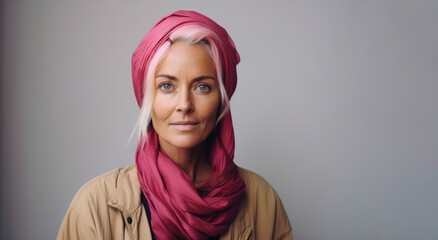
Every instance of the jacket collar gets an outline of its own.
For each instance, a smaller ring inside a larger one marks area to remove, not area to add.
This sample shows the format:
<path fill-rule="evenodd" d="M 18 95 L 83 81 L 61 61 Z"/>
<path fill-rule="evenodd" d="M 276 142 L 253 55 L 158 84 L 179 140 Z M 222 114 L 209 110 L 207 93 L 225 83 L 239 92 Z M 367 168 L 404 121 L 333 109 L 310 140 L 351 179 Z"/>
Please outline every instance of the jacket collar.
<path fill-rule="evenodd" d="M 115 208 L 119 209 L 125 215 L 130 215 L 136 211 L 141 205 L 141 187 L 137 175 L 137 170 L 135 164 L 132 164 L 127 167 L 120 169 L 116 182 L 116 189 L 108 201 L 108 205 Z"/>

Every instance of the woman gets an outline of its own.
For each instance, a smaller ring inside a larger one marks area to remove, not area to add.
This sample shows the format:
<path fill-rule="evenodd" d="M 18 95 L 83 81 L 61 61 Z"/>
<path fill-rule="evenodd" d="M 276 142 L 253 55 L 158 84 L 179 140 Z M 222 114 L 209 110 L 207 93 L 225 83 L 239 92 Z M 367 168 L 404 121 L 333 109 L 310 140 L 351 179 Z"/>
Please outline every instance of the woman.
<path fill-rule="evenodd" d="M 207 17 L 193 11 L 177 11 L 161 19 L 142 40 L 132 57 L 132 74 L 136 99 L 141 108 L 138 126 L 140 135 L 135 164 L 108 173 L 94 179 L 82 187 L 75 196 L 61 225 L 57 239 L 292 239 L 290 224 L 279 197 L 266 181 L 254 173 L 236 166 L 233 161 L 234 153 L 234 136 L 229 104 L 229 100 L 235 89 L 237 81 L 236 66 L 240 59 L 233 42 L 224 29 Z"/>

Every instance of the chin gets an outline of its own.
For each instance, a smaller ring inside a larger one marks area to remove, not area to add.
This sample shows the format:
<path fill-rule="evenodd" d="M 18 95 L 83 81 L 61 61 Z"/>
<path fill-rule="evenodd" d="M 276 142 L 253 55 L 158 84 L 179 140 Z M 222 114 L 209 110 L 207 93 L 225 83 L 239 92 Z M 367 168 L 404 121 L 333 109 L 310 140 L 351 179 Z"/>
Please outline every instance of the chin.
<path fill-rule="evenodd" d="M 202 143 L 205 139 L 202 140 L 198 138 L 188 137 L 175 137 L 172 141 L 168 141 L 167 143 L 177 148 L 193 148 L 197 146 Z"/>

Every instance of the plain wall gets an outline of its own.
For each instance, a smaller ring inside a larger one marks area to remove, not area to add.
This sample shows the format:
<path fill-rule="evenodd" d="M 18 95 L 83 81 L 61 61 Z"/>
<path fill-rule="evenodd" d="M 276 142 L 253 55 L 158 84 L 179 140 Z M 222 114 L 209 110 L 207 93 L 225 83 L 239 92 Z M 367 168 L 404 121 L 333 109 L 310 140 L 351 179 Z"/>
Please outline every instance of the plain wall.
<path fill-rule="evenodd" d="M 260 174 L 273 185 L 283 200 L 297 240 L 316 239 L 334 240 L 361 239 L 438 239 L 438 3 L 434 1 L 248 1 L 20 1 L 2 1 L 1 16 L 1 185 L 0 239 L 54 239 L 69 204 L 78 188 L 92 178 L 112 169 L 134 163 L 135 140 L 128 142 L 138 114 L 131 82 L 130 57 L 140 40 L 159 18 L 178 9 L 196 10 L 210 17 L 226 28 L 236 43 L 242 59 L 238 67 L 239 83 L 231 104 L 236 136 L 236 163 Z"/>

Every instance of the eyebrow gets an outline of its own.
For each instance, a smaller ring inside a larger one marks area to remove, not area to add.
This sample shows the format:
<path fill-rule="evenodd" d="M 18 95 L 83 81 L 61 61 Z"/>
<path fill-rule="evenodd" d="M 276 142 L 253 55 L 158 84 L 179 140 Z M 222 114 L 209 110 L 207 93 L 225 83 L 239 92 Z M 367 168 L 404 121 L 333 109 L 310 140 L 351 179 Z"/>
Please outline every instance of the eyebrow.
<path fill-rule="evenodd" d="M 212 76 L 208 75 L 203 75 L 198 77 L 197 77 L 193 80 L 196 82 L 208 79 L 216 80 L 216 78 Z M 178 79 L 174 76 L 166 74 L 160 74 L 156 76 L 156 78 L 163 77 L 161 78 L 166 78 L 170 80 L 176 80 Z"/>
<path fill-rule="evenodd" d="M 164 78 L 168 78 L 170 80 L 176 80 L 178 79 L 174 76 L 173 76 L 166 74 L 160 74 L 155 77 L 157 78 L 161 77 Z"/>
<path fill-rule="evenodd" d="M 216 78 L 212 76 L 208 75 L 202 75 L 204 76 L 200 76 L 194 79 L 195 82 L 200 81 L 208 79 L 216 80 Z"/>

